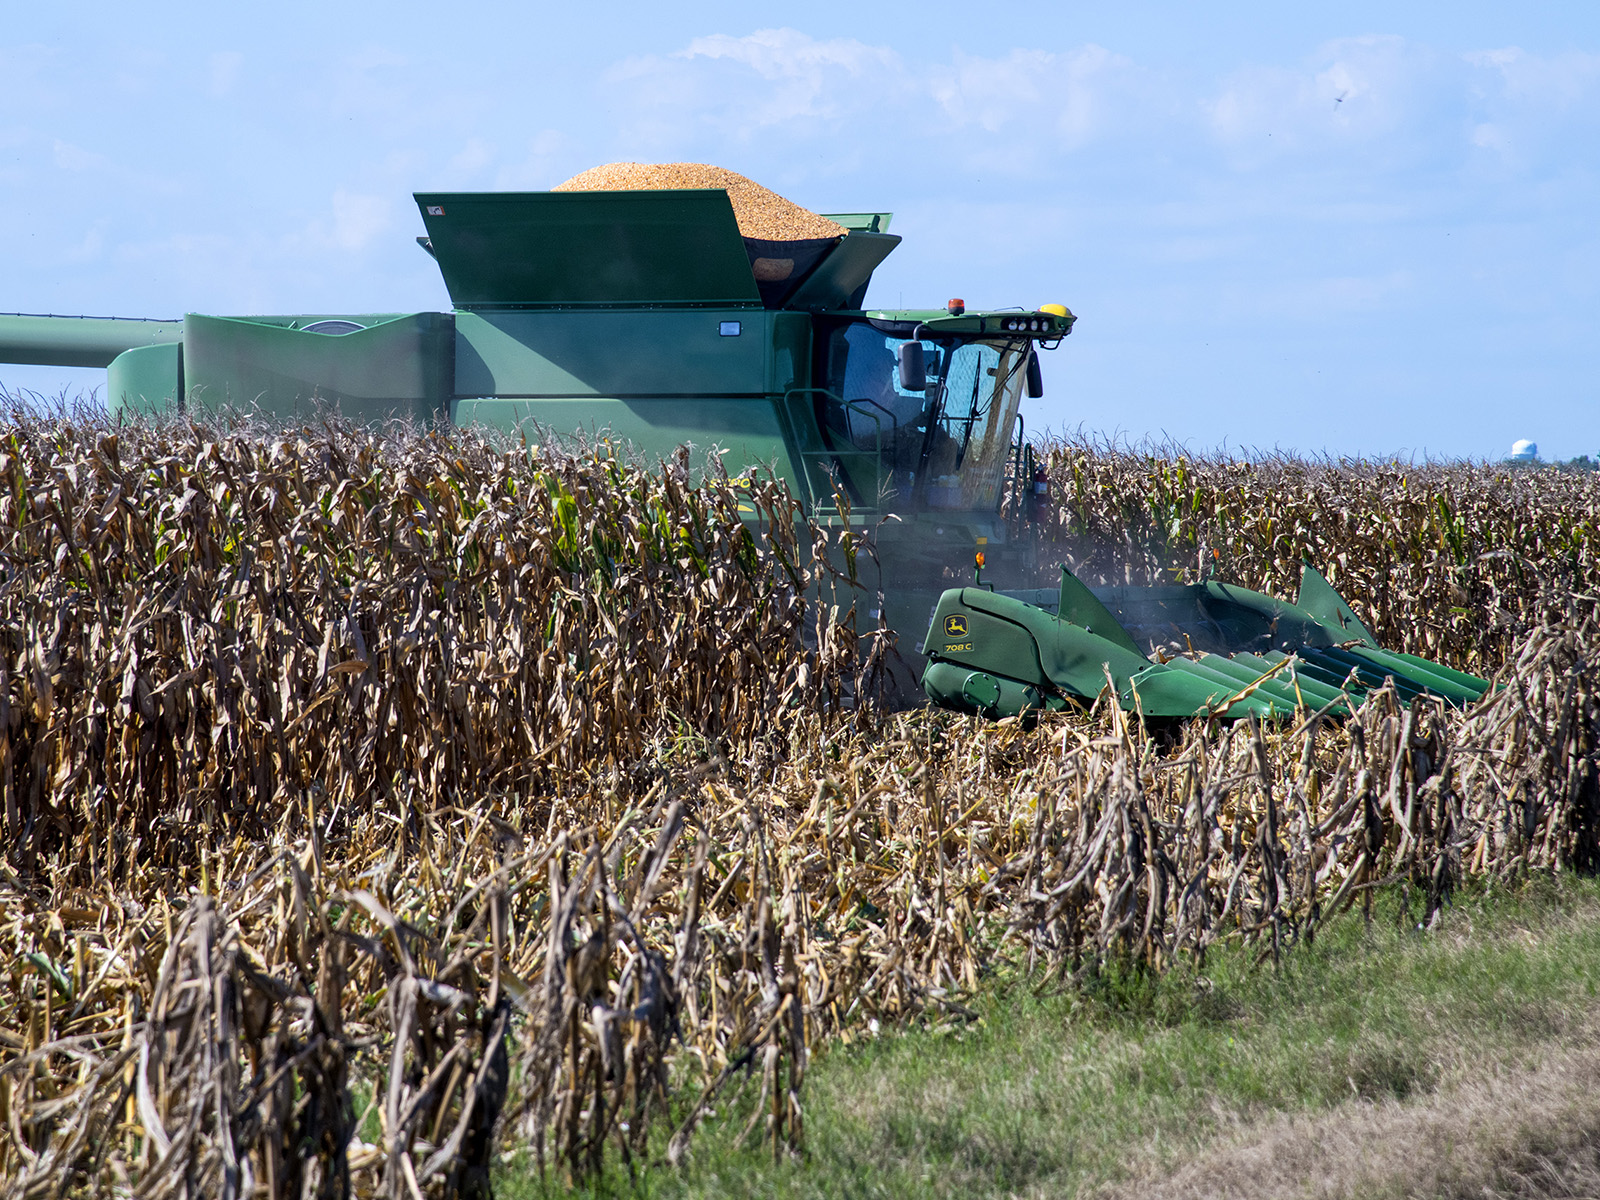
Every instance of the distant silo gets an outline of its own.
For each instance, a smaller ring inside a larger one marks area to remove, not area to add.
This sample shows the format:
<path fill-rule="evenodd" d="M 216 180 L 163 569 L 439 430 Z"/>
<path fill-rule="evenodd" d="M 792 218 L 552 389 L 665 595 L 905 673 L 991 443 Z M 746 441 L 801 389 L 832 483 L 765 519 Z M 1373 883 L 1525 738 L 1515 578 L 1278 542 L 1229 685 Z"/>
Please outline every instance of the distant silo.
<path fill-rule="evenodd" d="M 1514 442 L 1509 455 L 1507 461 L 1518 463 L 1534 463 L 1538 461 L 1538 448 L 1536 443 L 1530 440 L 1523 439 Z"/>

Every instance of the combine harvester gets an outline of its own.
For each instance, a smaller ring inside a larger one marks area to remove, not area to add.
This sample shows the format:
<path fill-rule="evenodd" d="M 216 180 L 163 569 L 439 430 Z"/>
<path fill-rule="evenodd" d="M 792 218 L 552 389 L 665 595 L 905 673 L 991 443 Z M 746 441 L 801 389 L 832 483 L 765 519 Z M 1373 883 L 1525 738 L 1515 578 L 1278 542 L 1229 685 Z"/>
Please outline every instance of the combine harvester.
<path fill-rule="evenodd" d="M 976 547 L 993 573 L 1023 578 L 1027 538 L 1010 540 L 1001 507 L 1004 479 L 1044 480 L 1022 436 L 1021 395 L 1042 396 L 1038 349 L 1057 346 L 1076 319 L 1064 306 L 976 312 L 953 300 L 944 309 L 864 309 L 871 274 L 899 242 L 886 212 L 817 216 L 731 172 L 695 164 L 609 164 L 545 193 L 417 193 L 422 248 L 438 261 L 452 311 L 226 317 L 193 314 L 171 321 L 0 314 L 0 362 L 108 367 L 107 398 L 113 417 L 231 407 L 294 420 L 330 407 L 357 423 L 404 419 L 609 437 L 663 458 L 685 443 L 722 452 L 729 472 L 770 467 L 822 523 L 874 530 L 887 625 L 909 635 L 934 622 L 916 653 L 901 650 L 935 702 L 995 716 L 1091 699 L 1110 683 L 1122 704 L 1150 715 L 1275 713 L 1340 704 L 1388 676 L 1406 698 L 1429 692 L 1459 704 L 1481 693 L 1485 682 L 1405 656 L 1383 654 L 1332 589 L 1310 572 L 1298 607 L 1222 585 L 1093 593 L 1064 572 L 1060 590 L 999 593 L 982 586 L 945 590 Z M 1149 629 L 1172 649 L 1137 644 Z"/>

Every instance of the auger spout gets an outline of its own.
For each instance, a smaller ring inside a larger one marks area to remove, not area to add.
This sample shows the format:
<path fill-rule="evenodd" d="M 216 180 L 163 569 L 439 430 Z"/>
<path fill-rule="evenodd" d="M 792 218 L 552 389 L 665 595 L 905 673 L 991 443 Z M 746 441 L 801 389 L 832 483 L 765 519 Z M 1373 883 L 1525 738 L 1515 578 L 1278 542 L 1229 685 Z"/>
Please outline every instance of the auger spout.
<path fill-rule="evenodd" d="M 0 363 L 73 367 L 107 367 L 122 352 L 140 347 L 178 343 L 182 341 L 183 320 L 172 320 L 12 313 L 0 315 Z"/>

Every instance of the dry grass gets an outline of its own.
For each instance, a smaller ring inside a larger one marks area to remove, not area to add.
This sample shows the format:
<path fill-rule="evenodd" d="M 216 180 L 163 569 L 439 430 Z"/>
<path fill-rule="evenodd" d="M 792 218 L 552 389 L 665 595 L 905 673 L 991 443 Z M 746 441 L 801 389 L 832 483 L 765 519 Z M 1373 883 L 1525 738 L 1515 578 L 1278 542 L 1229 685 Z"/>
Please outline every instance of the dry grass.
<path fill-rule="evenodd" d="M 918 1014 L 959 1021 L 986 978 L 1027 971 L 1040 989 L 1080 980 L 1111 962 L 1158 969 L 1230 939 L 1274 958 L 1396 880 L 1415 891 L 1425 920 L 1462 879 L 1594 867 L 1600 848 L 1600 630 L 1544 628 L 1524 641 L 1499 693 L 1465 714 L 1375 696 L 1343 725 L 1195 727 L 1158 739 L 1113 712 L 1050 719 L 1033 729 L 920 711 L 879 722 L 861 705 L 877 660 L 816 589 L 849 586 L 828 568 L 825 539 L 768 480 L 691 482 L 681 461 L 648 473 L 605 456 L 497 450 L 464 433 L 379 439 L 340 427 L 265 435 L 180 427 L 121 431 L 19 421 L 1 443 L 0 752 L 5 790 L 7 987 L 0 994 L 0 1167 L 10 1196 L 70 1193 L 483 1195 L 495 1146 L 512 1141 L 577 1179 L 603 1166 L 678 1160 L 712 1110 L 779 1154 L 802 1145 L 804 1076 L 814 1047 Z M 761 513 L 769 537 L 756 539 L 739 506 Z"/>
<path fill-rule="evenodd" d="M 1267 1119 L 1244 1127 L 1173 1171 L 1163 1169 L 1097 1193 L 1106 1199 L 1147 1196 L 1151 1200 L 1270 1200 L 1274 1197 L 1340 1197 L 1539 1198 L 1600 1196 L 1600 1044 L 1593 1028 L 1564 1045 L 1550 1047 L 1534 1062 L 1478 1068 L 1418 1100 L 1351 1101 L 1329 1112 Z"/>

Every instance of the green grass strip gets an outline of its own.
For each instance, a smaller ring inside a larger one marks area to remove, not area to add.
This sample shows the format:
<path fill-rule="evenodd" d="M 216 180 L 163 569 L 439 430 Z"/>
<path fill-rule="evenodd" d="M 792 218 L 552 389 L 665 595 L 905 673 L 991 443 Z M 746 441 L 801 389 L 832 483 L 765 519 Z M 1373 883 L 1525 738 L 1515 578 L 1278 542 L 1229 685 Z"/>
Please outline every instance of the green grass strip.
<path fill-rule="evenodd" d="M 633 1182 L 622 1168 L 582 1195 L 937 1197 L 1063 1196 L 1177 1168 L 1240 1129 L 1278 1115 L 1320 1114 L 1376 1102 L 1417 1103 L 1472 1073 L 1524 1064 L 1575 1036 L 1600 1012 L 1600 884 L 1566 878 L 1459 895 L 1431 929 L 1423 930 L 1395 892 L 1381 897 L 1369 928 L 1356 913 L 1285 956 L 1282 968 L 1252 965 L 1254 953 L 1236 946 L 1212 955 L 1203 971 L 1180 967 L 1158 977 L 1133 969 L 1107 970 L 1078 988 L 1036 998 L 1025 986 L 997 984 L 976 1002 L 977 1023 L 934 1022 L 817 1054 L 805 1092 L 806 1157 L 774 1164 L 769 1149 L 734 1144 L 757 1092 L 753 1080 L 698 1137 L 688 1167 L 640 1166 Z M 511 1163 L 495 1182 L 498 1196 L 572 1195 L 555 1172 L 542 1183 L 525 1164 Z"/>

